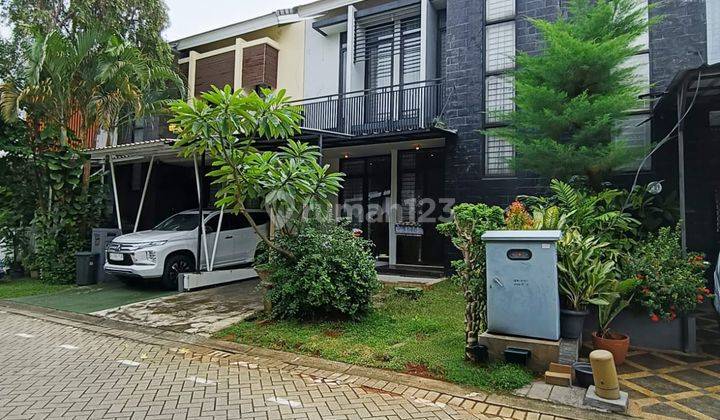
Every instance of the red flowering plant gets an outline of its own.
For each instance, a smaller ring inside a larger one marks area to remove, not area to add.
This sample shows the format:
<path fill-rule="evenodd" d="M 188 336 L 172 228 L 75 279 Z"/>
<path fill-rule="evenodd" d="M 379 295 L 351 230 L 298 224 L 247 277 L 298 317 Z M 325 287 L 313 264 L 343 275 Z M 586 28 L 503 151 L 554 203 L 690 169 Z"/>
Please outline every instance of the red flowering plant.
<path fill-rule="evenodd" d="M 530 214 L 522 203 L 518 201 L 513 201 L 506 211 L 505 214 L 505 221 L 506 227 L 510 230 L 529 230 L 534 228 L 533 220 Z"/>
<path fill-rule="evenodd" d="M 709 265 L 703 255 L 695 253 L 684 255 L 680 243 L 680 229 L 676 228 L 665 227 L 640 244 L 636 252 L 632 253 L 627 269 L 629 273 L 633 273 L 638 281 L 638 286 L 634 302 L 646 311 L 651 321 L 656 322 L 663 320 L 671 321 L 682 314 L 691 312 L 706 299 L 712 296 L 706 285 L 704 274 Z"/>

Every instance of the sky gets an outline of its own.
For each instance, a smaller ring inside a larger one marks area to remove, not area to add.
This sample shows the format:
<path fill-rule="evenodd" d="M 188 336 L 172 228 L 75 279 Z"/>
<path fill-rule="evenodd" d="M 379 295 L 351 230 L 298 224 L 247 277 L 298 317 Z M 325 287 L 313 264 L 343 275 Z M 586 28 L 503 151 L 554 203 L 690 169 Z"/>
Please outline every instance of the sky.
<path fill-rule="evenodd" d="M 165 0 L 169 11 L 170 24 L 163 34 L 166 40 L 171 41 L 231 24 L 269 13 L 279 9 L 291 7 L 301 4 L 309 3 L 313 0 Z"/>

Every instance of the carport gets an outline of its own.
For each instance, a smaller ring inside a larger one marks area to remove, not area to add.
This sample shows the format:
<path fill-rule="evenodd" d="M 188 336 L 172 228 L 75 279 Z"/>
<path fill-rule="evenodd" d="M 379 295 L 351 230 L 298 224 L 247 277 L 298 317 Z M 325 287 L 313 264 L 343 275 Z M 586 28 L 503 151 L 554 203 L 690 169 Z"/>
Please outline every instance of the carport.
<path fill-rule="evenodd" d="M 215 269 L 215 256 L 217 251 L 219 235 L 215 235 L 214 243 L 208 243 L 205 227 L 203 211 L 210 201 L 210 186 L 205 178 L 206 170 L 206 157 L 188 159 L 180 157 L 174 146 L 175 139 L 163 138 L 154 140 L 123 144 L 88 150 L 93 164 L 109 170 L 112 187 L 113 208 L 115 215 L 115 224 L 121 233 L 137 232 L 143 224 L 143 216 L 147 210 L 147 200 L 153 196 L 150 190 L 151 180 L 156 179 L 154 168 L 161 164 L 192 169 L 192 179 L 178 179 L 185 186 L 179 195 L 186 196 L 194 196 L 193 202 L 185 201 L 187 207 L 177 210 L 187 210 L 191 205 L 197 206 L 199 231 L 197 242 L 195 272 L 181 275 L 182 280 L 177 289 L 183 291 L 257 277 L 256 272 L 251 268 Z M 320 148 L 322 164 L 322 153 L 325 145 L 330 146 L 353 139 L 352 135 L 325 130 L 301 127 L 301 131 L 295 139 L 315 144 Z M 130 165 L 147 165 L 147 169 L 143 175 L 141 170 L 134 171 L 129 182 L 137 184 L 139 195 L 137 207 L 129 208 L 123 203 L 119 190 L 128 187 L 119 180 L 118 171 Z M 274 149 L 283 144 L 282 140 L 267 140 L 258 146 L 262 149 Z M 123 214 L 133 214 L 131 228 L 123 225 Z M 224 206 L 220 210 L 217 232 L 222 224 Z M 194 194 L 187 194 L 188 188 L 192 188 Z M 147 227 L 152 227 L 158 220 L 150 224 L 145 223 Z M 172 187 L 177 187 L 178 182 L 171 182 Z M 166 215 L 162 219 L 177 212 L 173 211 Z M 203 256 L 208 256 L 207 261 L 203 261 Z"/>
<path fill-rule="evenodd" d="M 141 178 L 142 183 L 138 207 L 129 211 L 134 213 L 131 232 L 137 232 L 140 226 L 153 174 L 153 170 L 159 163 L 192 169 L 192 184 L 186 183 L 184 189 L 192 188 L 198 212 L 198 239 L 196 253 L 196 272 L 181 275 L 182 280 L 178 287 L 180 291 L 187 291 L 203 287 L 256 277 L 255 271 L 251 268 L 214 270 L 215 256 L 220 235 L 216 235 L 213 244 L 208 243 L 205 228 L 203 210 L 207 203 L 208 188 L 204 178 L 205 170 L 205 158 L 184 159 L 178 156 L 178 151 L 173 147 L 174 139 L 160 139 L 148 141 L 117 145 L 88 151 L 92 162 L 106 169 L 109 166 L 116 226 L 123 233 L 130 233 L 129 229 L 123 227 L 123 204 L 120 199 L 119 189 L 126 186 L 119 183 L 118 171 L 122 166 L 147 164 L 147 169 L 143 178 L 133 174 L 132 178 Z M 222 207 L 218 223 L 218 232 L 222 221 Z M 203 261 L 203 256 L 209 256 Z"/>

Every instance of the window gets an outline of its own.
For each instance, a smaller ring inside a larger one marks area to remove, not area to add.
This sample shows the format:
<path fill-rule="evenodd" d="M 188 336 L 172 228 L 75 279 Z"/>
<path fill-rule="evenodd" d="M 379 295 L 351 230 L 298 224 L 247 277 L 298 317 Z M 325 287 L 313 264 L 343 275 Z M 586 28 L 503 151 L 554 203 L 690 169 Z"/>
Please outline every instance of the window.
<path fill-rule="evenodd" d="M 515 13 L 515 0 L 486 0 L 486 21 L 489 22 L 505 19 L 509 19 L 514 17 Z"/>
<path fill-rule="evenodd" d="M 512 145 L 503 139 L 493 136 L 486 136 L 485 155 L 485 162 L 486 174 L 492 176 L 512 175 L 513 172 L 510 166 L 510 159 L 514 157 L 515 153 Z"/>
<path fill-rule="evenodd" d="M 231 213 L 227 212 L 223 216 L 223 220 L 222 224 L 221 231 L 235 230 L 250 227 L 250 225 L 246 218 L 241 214 L 235 215 Z"/>
<path fill-rule="evenodd" d="M 213 233 L 217 231 L 219 219 L 219 215 L 214 215 L 205 222 L 205 232 L 208 234 Z M 223 228 L 225 225 L 225 220 L 223 220 Z"/>
<path fill-rule="evenodd" d="M 650 145 L 651 133 L 651 124 L 648 120 L 649 114 L 644 113 L 626 117 L 620 124 L 620 132 L 615 136 L 614 141 L 624 141 L 632 148 L 644 150 Z M 639 156 L 638 159 L 618 169 L 625 171 L 635 172 L 636 171 L 644 156 Z M 651 159 L 648 159 L 643 166 L 643 170 L 651 170 Z"/>
<path fill-rule="evenodd" d="M 514 80 L 513 76 L 505 74 L 490 76 L 486 78 L 486 122 L 491 123 L 499 123 L 503 122 L 507 113 L 511 112 L 514 108 L 513 95 L 514 97 Z"/>
<path fill-rule="evenodd" d="M 641 48 L 646 51 L 649 47 L 649 34 L 647 30 L 637 37 L 632 44 Z M 644 17 L 647 22 L 648 18 L 647 11 L 648 4 L 648 0 L 634 0 L 638 8 L 645 8 L 645 12 Z"/>
<path fill-rule="evenodd" d="M 420 81 L 421 53 L 420 22 L 416 19 L 409 19 L 401 22 L 401 48 L 400 52 L 401 56 L 401 68 L 402 74 L 401 83 L 410 83 Z"/>
<path fill-rule="evenodd" d="M 494 126 L 501 125 L 505 122 L 507 114 L 514 110 L 514 77 L 507 72 L 515 67 L 516 41 L 515 0 L 485 0 L 485 69 L 486 73 L 485 84 L 485 123 Z M 485 175 L 490 176 L 506 176 L 514 174 L 508 160 L 515 155 L 513 146 L 499 137 L 486 136 L 485 143 Z"/>
<path fill-rule="evenodd" d="M 511 21 L 493 25 L 486 26 L 486 70 L 489 72 L 495 72 L 510 69 L 514 67 L 515 53 L 515 22 Z"/>

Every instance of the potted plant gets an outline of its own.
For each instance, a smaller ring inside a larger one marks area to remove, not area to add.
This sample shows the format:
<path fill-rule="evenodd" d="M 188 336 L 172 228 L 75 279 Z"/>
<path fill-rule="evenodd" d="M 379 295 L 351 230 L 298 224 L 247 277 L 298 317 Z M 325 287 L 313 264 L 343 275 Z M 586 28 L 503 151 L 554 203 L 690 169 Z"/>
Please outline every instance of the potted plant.
<path fill-rule="evenodd" d="M 561 337 L 571 339 L 581 338 L 584 321 L 588 313 L 587 306 L 592 304 L 600 306 L 608 305 L 608 298 L 614 294 L 613 285 L 615 281 L 616 267 L 614 261 L 603 259 L 603 249 L 609 244 L 603 243 L 591 236 L 584 236 L 576 229 L 569 229 L 558 243 L 558 273 L 559 287 L 564 299 L 565 307 L 561 309 Z"/>
<path fill-rule="evenodd" d="M 612 353 L 615 364 L 618 365 L 622 364 L 626 358 L 630 343 L 630 339 L 628 335 L 615 332 L 610 330 L 610 325 L 620 312 L 627 308 L 632 300 L 637 283 L 637 279 L 629 279 L 627 280 L 615 282 L 615 295 L 608 295 L 608 304 L 598 306 L 598 331 L 592 332 L 592 340 L 594 349 L 599 349 L 606 350 Z"/>
<path fill-rule="evenodd" d="M 701 254 L 691 253 L 685 254 L 682 249 L 679 228 L 664 227 L 639 244 L 630 255 L 625 270 L 626 275 L 635 277 L 637 281 L 636 291 L 629 309 L 621 313 L 615 321 L 615 325 L 631 335 L 635 345 L 660 349 L 687 351 L 693 351 L 695 332 L 694 314 L 698 305 L 713 297 L 706 285 L 705 272 L 710 265 Z"/>

